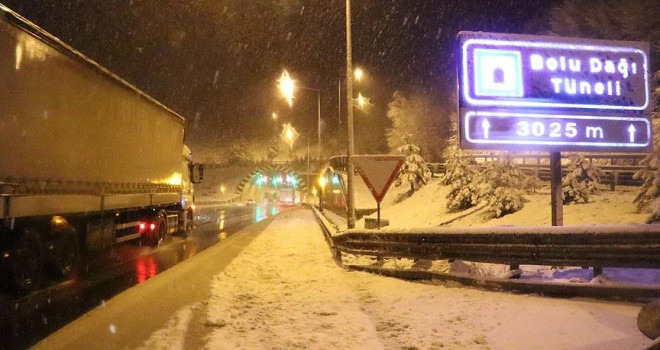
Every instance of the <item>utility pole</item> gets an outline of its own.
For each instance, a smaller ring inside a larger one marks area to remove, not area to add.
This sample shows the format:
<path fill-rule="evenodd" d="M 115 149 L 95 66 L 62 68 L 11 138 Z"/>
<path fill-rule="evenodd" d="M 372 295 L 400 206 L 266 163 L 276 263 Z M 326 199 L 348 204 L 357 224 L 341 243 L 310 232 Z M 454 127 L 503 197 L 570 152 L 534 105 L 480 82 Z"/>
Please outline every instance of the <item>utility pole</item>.
<path fill-rule="evenodd" d="M 317 92 L 317 108 L 318 106 L 317 114 L 318 122 L 317 120 L 318 132 L 318 157 L 317 161 L 321 161 L 321 146 L 322 148 L 321 139 L 321 99 L 320 90 L 316 90 Z"/>
<path fill-rule="evenodd" d="M 352 104 L 353 88 L 352 52 L 351 29 L 351 23 L 350 0 L 346 0 L 346 90 L 347 112 L 348 137 L 347 164 L 347 170 L 348 174 L 347 183 L 348 192 L 347 207 L 347 224 L 349 229 L 354 228 L 356 219 L 355 216 L 355 204 L 354 181 L 354 166 L 352 158 L 354 154 L 354 141 L 353 118 L 353 108 Z"/>

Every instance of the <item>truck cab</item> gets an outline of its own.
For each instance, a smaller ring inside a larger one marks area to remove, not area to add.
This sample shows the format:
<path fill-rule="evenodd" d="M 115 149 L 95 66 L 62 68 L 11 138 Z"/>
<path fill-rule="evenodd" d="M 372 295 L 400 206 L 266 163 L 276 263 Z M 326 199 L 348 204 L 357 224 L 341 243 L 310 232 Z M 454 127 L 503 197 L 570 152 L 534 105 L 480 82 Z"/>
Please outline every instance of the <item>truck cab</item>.
<path fill-rule="evenodd" d="M 193 227 L 194 213 L 195 209 L 194 200 L 194 183 L 200 183 L 203 179 L 203 165 L 193 163 L 192 154 L 190 148 L 186 145 L 183 146 L 182 171 L 183 175 L 181 181 L 182 190 L 181 195 L 181 202 L 182 212 L 186 214 L 181 218 L 183 222 L 179 226 L 183 228 L 182 233 L 187 234 L 189 230 Z"/>

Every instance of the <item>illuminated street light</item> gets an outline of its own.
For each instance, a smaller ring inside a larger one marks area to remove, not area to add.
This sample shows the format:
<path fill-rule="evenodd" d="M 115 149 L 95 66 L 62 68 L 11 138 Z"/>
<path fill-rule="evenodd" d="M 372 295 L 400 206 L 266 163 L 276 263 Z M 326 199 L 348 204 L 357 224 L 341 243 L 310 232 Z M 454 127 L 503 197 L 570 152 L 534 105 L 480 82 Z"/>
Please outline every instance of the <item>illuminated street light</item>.
<path fill-rule="evenodd" d="M 287 124 L 283 124 L 283 129 L 281 135 L 282 140 L 289 146 L 291 150 L 293 149 L 293 145 L 299 136 L 299 134 L 295 129 L 290 123 L 285 123 Z"/>
<path fill-rule="evenodd" d="M 292 102 L 294 97 L 295 91 L 298 88 L 286 69 L 285 69 L 282 74 L 278 80 L 278 86 L 281 96 L 285 98 L 288 102 L 290 107 L 292 107 Z M 310 88 L 311 87 L 300 86 L 301 89 L 315 91 L 317 94 L 317 122 L 318 126 L 317 130 L 318 134 L 318 158 L 321 159 L 321 104 L 320 89 Z"/>
<path fill-rule="evenodd" d="M 362 76 L 363 78 L 364 73 L 361 68 L 356 68 L 354 72 L 354 76 L 357 81 L 360 82 L 361 82 Z"/>
<path fill-rule="evenodd" d="M 368 98 L 364 97 L 361 93 L 359 93 L 357 98 L 353 101 L 357 104 L 357 107 L 366 113 L 373 105 L 370 101 L 370 98 Z"/>
<path fill-rule="evenodd" d="M 271 116 L 273 120 L 277 120 L 278 118 L 278 114 L 275 112 L 273 112 Z"/>
<path fill-rule="evenodd" d="M 287 70 L 283 70 L 282 74 L 278 80 L 278 88 L 281 96 L 286 99 L 290 107 L 292 106 L 294 96 L 296 87 L 295 82 L 290 76 Z"/>

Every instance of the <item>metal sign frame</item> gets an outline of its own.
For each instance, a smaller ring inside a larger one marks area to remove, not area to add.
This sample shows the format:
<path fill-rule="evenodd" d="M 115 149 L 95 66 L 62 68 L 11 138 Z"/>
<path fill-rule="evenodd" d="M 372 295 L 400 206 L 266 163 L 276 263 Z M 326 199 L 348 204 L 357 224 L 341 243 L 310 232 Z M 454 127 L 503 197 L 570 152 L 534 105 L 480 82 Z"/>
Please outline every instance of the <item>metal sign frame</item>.
<path fill-rule="evenodd" d="M 650 93 L 648 53 L 649 45 L 643 42 L 617 41 L 475 32 L 461 32 L 458 37 L 461 44 L 458 81 L 459 111 L 459 136 L 461 148 L 474 149 L 527 150 L 548 151 L 643 152 L 652 147 L 650 115 Z"/>

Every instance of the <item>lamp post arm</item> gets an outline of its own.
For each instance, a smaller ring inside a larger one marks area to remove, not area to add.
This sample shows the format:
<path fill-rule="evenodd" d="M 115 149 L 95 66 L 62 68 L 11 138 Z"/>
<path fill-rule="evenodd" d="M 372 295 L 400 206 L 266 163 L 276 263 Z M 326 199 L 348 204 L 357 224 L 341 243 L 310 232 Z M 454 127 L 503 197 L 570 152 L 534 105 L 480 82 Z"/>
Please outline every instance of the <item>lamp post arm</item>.
<path fill-rule="evenodd" d="M 318 161 L 320 161 L 321 157 L 321 149 L 322 151 L 321 144 L 321 96 L 320 91 L 321 90 L 317 91 L 317 103 L 318 111 L 317 115 L 318 119 L 317 125 L 318 123 Z"/>
<path fill-rule="evenodd" d="M 297 86 L 298 88 L 303 90 L 314 91 L 319 93 L 325 90 L 310 87 L 304 86 Z"/>
<path fill-rule="evenodd" d="M 322 147 L 321 138 L 321 92 L 325 90 L 323 90 L 305 86 L 298 86 L 299 89 L 310 91 L 313 91 L 317 93 L 317 126 L 318 148 L 318 158 L 320 161 L 321 157 L 321 151 Z"/>

